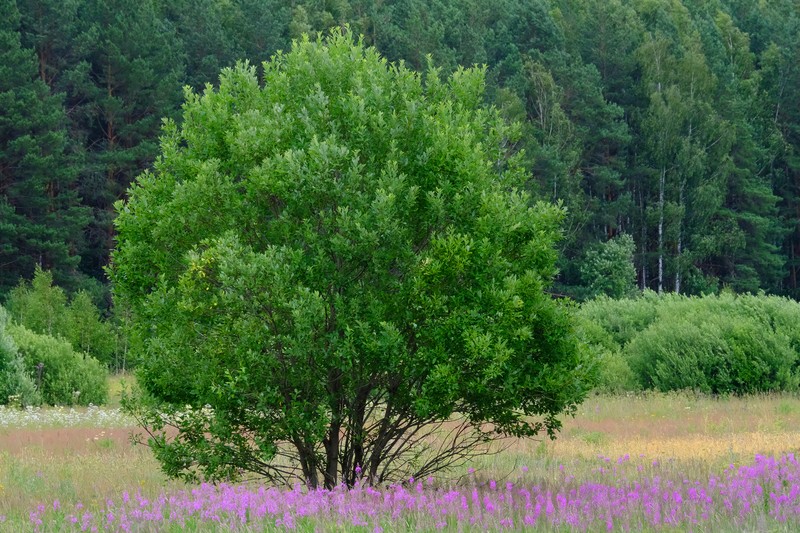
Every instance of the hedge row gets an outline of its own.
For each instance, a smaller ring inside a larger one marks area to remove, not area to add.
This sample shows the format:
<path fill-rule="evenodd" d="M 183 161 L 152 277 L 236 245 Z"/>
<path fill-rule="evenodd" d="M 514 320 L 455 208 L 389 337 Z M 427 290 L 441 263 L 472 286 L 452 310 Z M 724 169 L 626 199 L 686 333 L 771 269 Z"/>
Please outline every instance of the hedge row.
<path fill-rule="evenodd" d="M 800 303 L 785 298 L 761 295 L 735 295 L 727 293 L 712 296 L 690 297 L 673 294 L 659 295 L 647 292 L 637 298 L 616 300 L 601 298 L 585 303 L 578 312 L 578 332 L 600 361 L 600 388 L 607 391 L 627 391 L 641 389 L 654 389 L 664 391 L 687 389 L 714 394 L 742 394 L 771 391 L 797 391 L 800 386 Z"/>

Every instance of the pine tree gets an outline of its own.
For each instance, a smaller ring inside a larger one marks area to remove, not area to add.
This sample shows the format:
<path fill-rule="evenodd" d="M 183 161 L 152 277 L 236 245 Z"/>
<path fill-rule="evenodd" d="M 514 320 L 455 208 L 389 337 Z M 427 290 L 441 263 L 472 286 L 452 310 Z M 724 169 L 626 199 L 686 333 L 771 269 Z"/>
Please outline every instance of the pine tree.
<path fill-rule="evenodd" d="M 784 235 L 782 248 L 786 261 L 781 287 L 782 291 L 796 298 L 800 297 L 800 108 L 797 104 L 800 99 L 800 14 L 791 0 L 776 0 L 772 2 L 747 3 L 742 0 L 727 0 L 732 6 L 733 17 L 739 27 L 748 32 L 751 38 L 753 51 L 757 56 L 759 84 L 757 108 L 768 113 L 760 128 L 759 139 L 766 140 L 769 147 L 766 152 L 771 156 L 765 166 L 771 177 L 773 191 L 780 196 L 777 218 Z"/>
<path fill-rule="evenodd" d="M 78 51 L 74 45 L 78 29 L 78 9 L 83 0 L 28 0 L 18 3 L 20 14 L 20 30 L 23 47 L 32 49 L 36 55 L 39 77 L 51 88 L 51 92 L 64 92 L 63 75 L 77 64 L 80 60 L 77 56 Z"/>
<path fill-rule="evenodd" d="M 238 48 L 234 32 L 228 29 L 238 12 L 233 3 L 214 0 L 170 0 L 159 2 L 159 12 L 173 28 L 182 46 L 182 51 L 185 57 L 186 69 L 185 83 L 196 90 L 201 90 L 206 83 L 215 83 L 222 68 L 232 66 L 242 57 L 242 51 Z"/>
<path fill-rule="evenodd" d="M 227 33 L 236 39 L 237 45 L 243 54 L 242 58 L 250 59 L 253 64 L 258 64 L 267 60 L 278 50 L 287 50 L 291 43 L 288 29 L 291 18 L 291 9 L 289 4 L 283 0 L 236 0 L 237 13 L 231 21 L 231 25 L 226 27 Z M 362 26 L 357 24 L 352 27 L 358 33 L 364 33 Z M 371 6 L 374 2 L 367 2 Z"/>
<path fill-rule="evenodd" d="M 85 202 L 93 210 L 93 221 L 89 229 L 87 248 L 83 253 L 86 270 L 100 280 L 113 244 L 113 203 L 122 197 L 135 176 L 151 165 L 156 154 L 158 137 L 163 117 L 171 117 L 177 112 L 184 78 L 184 60 L 180 43 L 171 24 L 161 16 L 153 1 L 131 2 L 120 0 L 84 0 L 78 12 L 81 23 L 79 35 L 74 45 L 82 60 L 65 76 L 68 80 L 70 102 L 75 108 L 73 115 L 73 134 L 81 140 L 85 150 L 86 163 L 80 178 L 80 190 Z"/>
<path fill-rule="evenodd" d="M 35 54 L 21 45 L 19 29 L 19 13 L 14 0 L 0 0 L 0 12 L 10 15 L 0 19 L 0 294 L 15 285 L 19 278 L 32 276 L 35 265 L 53 270 L 59 282 L 69 287 L 79 282 L 77 268 L 80 258 L 76 251 L 81 247 L 82 233 L 88 219 L 86 210 L 82 208 L 75 190 L 76 168 L 67 149 L 67 121 L 60 96 L 51 95 L 49 88 L 40 77 Z"/>

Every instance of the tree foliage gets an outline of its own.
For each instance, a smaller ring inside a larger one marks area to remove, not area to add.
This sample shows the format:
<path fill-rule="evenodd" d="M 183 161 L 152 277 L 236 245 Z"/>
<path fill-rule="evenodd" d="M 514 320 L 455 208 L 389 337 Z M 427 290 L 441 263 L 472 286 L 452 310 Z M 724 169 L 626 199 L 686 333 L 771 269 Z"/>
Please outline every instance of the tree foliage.
<path fill-rule="evenodd" d="M 4 13 L 0 26 L 0 156 L 0 295 L 12 287 L 20 277 L 31 277 L 36 265 L 56 269 L 61 282 L 75 286 L 80 258 L 76 253 L 76 246 L 82 241 L 82 230 L 89 219 L 87 210 L 82 206 L 74 188 L 77 175 L 75 162 L 68 152 L 67 122 L 60 95 L 51 94 L 48 87 L 38 76 L 36 58 L 33 50 L 22 46 L 19 30 L 20 16 L 14 1 L 4 0 L 0 3 L 0 12 Z"/>
<path fill-rule="evenodd" d="M 420 76 L 337 31 L 327 39 L 302 40 L 264 64 L 261 84 L 254 68 L 245 64 L 223 72 L 217 89 L 209 87 L 201 94 L 187 91 L 182 124 L 167 123 L 155 169 L 140 176 L 127 202 L 118 204 L 119 244 L 114 253 L 111 273 L 117 296 L 131 306 L 140 364 L 138 377 L 152 403 L 139 404 L 157 456 L 168 474 L 221 479 L 246 471 L 283 481 L 299 474 L 286 466 L 286 456 L 301 467 L 299 475 L 311 486 L 354 483 L 360 472 L 372 482 L 406 479 L 439 470 L 481 450 L 476 446 L 496 436 L 554 434 L 560 427 L 558 414 L 572 410 L 591 386 L 591 364 L 578 349 L 568 310 L 544 293 L 555 273 L 555 244 L 564 212 L 556 206 L 532 202 L 520 187 L 527 179 L 519 155 L 508 149 L 519 133 L 483 104 L 484 70 L 460 69 L 445 79 L 433 66 Z M 423 449 L 433 435 L 440 439 L 441 449 Z M 177 429 L 175 436 L 164 429 L 165 420 Z"/>
<path fill-rule="evenodd" d="M 63 289 L 53 285 L 53 274 L 36 267 L 33 279 L 29 282 L 23 279 L 8 295 L 6 306 L 14 320 L 19 324 L 37 333 L 61 338 L 69 342 L 75 351 L 89 355 L 106 365 L 111 366 L 115 363 L 114 358 L 116 350 L 116 333 L 111 323 L 105 320 L 87 292 L 79 291 L 69 299 Z"/>

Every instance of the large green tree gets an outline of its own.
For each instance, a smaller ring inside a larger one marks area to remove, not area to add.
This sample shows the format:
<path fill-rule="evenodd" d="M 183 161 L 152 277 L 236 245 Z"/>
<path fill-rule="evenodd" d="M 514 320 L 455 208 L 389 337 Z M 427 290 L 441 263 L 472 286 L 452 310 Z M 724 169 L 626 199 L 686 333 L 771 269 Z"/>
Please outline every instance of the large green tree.
<path fill-rule="evenodd" d="M 578 350 L 568 309 L 544 294 L 554 274 L 561 208 L 532 201 L 520 188 L 527 178 L 518 154 L 510 153 L 516 131 L 483 105 L 484 70 L 460 70 L 443 81 L 435 68 L 422 75 L 383 60 L 378 53 L 335 31 L 328 40 L 302 41 L 264 65 L 263 84 L 249 66 L 223 71 L 218 90 L 187 94 L 182 124 L 167 125 L 155 169 L 139 177 L 127 202 L 118 204 L 119 239 L 110 271 L 117 297 L 131 307 L 140 369 L 138 377 L 151 402 L 139 404 L 157 457 L 170 475 L 221 479 L 248 470 L 278 481 L 301 477 L 311 486 L 353 484 L 360 472 L 374 483 L 431 473 L 480 451 L 480 444 L 499 435 L 529 436 L 559 430 L 559 414 L 573 409 L 591 387 L 592 365 Z M 424 444 L 435 437 L 443 447 L 427 451 Z M 287 467 L 286 456 L 299 466 L 299 472 Z"/>

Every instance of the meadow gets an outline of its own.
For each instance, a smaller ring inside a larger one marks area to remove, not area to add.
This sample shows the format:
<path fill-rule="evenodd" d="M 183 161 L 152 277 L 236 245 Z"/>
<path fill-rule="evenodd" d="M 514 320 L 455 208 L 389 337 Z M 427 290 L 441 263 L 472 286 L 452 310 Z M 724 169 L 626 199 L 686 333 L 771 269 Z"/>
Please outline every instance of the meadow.
<path fill-rule="evenodd" d="M 80 408 L 0 409 L 0 531 L 282 531 L 433 531 L 537 530 L 548 531 L 687 531 L 794 531 L 800 526 L 800 466 L 795 458 L 800 440 L 800 398 L 790 395 L 765 395 L 719 399 L 684 393 L 591 396 L 574 417 L 566 419 L 558 440 L 509 440 L 496 443 L 493 453 L 436 479 L 413 480 L 398 486 L 309 492 L 304 489 L 249 485 L 191 486 L 165 479 L 146 446 L 133 446 L 128 439 L 136 425 L 115 406 Z"/>

